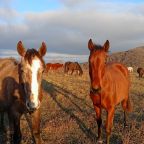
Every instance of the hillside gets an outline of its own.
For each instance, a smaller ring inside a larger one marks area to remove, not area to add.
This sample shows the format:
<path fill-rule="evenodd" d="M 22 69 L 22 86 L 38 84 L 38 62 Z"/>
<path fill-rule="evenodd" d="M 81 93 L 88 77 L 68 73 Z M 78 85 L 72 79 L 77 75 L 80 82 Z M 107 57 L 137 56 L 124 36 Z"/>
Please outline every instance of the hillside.
<path fill-rule="evenodd" d="M 126 66 L 131 66 L 135 68 L 140 67 L 144 67 L 144 46 L 140 47 L 138 47 L 127 51 L 119 52 L 111 54 L 109 58 L 109 61 L 115 61 L 124 63 Z"/>

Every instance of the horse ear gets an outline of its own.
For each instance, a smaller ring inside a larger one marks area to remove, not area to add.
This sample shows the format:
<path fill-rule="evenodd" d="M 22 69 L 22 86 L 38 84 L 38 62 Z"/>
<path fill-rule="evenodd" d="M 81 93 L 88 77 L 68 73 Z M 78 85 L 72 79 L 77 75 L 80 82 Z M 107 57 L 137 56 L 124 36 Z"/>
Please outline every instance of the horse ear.
<path fill-rule="evenodd" d="M 108 52 L 110 45 L 108 40 L 107 39 L 103 47 L 106 53 L 107 52 Z"/>
<path fill-rule="evenodd" d="M 94 49 L 94 45 L 92 41 L 92 40 L 91 38 L 88 42 L 88 47 L 90 51 Z"/>
<path fill-rule="evenodd" d="M 47 48 L 45 43 L 43 41 L 42 44 L 40 48 L 39 49 L 39 53 L 41 57 L 42 55 L 42 57 L 46 54 Z"/>
<path fill-rule="evenodd" d="M 20 56 L 21 55 L 23 58 L 25 55 L 26 51 L 22 43 L 22 41 L 19 41 L 17 45 L 17 50 Z"/>

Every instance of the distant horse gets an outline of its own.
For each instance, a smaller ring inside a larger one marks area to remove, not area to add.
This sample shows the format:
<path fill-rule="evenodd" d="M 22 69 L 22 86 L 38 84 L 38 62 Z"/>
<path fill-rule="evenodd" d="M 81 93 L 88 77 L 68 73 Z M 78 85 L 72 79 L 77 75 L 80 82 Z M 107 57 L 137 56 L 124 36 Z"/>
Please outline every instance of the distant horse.
<path fill-rule="evenodd" d="M 63 64 L 59 63 L 47 63 L 46 66 L 46 72 L 48 72 L 50 70 L 58 70 L 58 69 L 63 67 Z"/>
<path fill-rule="evenodd" d="M 42 91 L 41 86 L 42 76 L 43 70 L 44 72 L 45 64 L 43 58 L 43 57 L 46 53 L 46 46 L 44 42 L 42 44 L 39 50 L 31 49 L 26 50 L 23 45 L 21 41 L 19 41 L 17 45 L 17 49 L 18 53 L 21 57 L 21 61 L 19 62 L 18 62 L 14 59 L 1 59 L 0 62 L 0 77 L 1 75 L 0 82 L 0 111 L 3 115 L 3 112 L 7 112 L 8 116 L 11 135 L 11 143 L 18 144 L 20 144 L 22 137 L 22 136 L 20 128 L 20 121 L 22 114 L 24 114 L 28 113 L 31 115 L 32 119 L 32 131 L 34 139 L 36 144 L 41 144 L 40 127 L 40 107 L 42 99 Z"/>
<path fill-rule="evenodd" d="M 71 72 L 71 76 L 75 70 L 79 75 L 82 75 L 83 73 L 83 71 L 81 67 L 78 62 L 65 62 L 64 69 L 64 73 L 65 73 L 69 74 L 67 73 Z"/>
<path fill-rule="evenodd" d="M 143 78 L 142 77 L 144 73 L 144 69 L 140 67 L 137 69 L 137 73 L 139 74 L 139 78 Z"/>
<path fill-rule="evenodd" d="M 90 96 L 93 102 L 93 103 L 97 118 L 98 132 L 98 143 L 102 142 L 101 139 L 101 129 L 102 121 L 101 116 L 102 108 L 104 108 L 107 112 L 106 128 L 107 138 L 107 144 L 109 144 L 110 136 L 113 123 L 114 114 L 115 110 L 115 106 L 121 103 L 124 110 L 124 126 L 126 126 L 126 116 L 125 111 L 129 111 L 133 108 L 130 102 L 129 93 L 130 82 L 129 81 L 129 74 L 127 68 L 123 65 L 119 63 L 106 63 L 107 54 L 109 49 L 109 41 L 107 40 L 103 46 L 97 45 L 93 43 L 91 39 L 90 39 L 88 43 L 88 47 L 90 51 L 89 62 L 89 72 L 91 83 Z"/>
<path fill-rule="evenodd" d="M 128 70 L 131 74 L 133 71 L 133 67 L 127 67 Z"/>

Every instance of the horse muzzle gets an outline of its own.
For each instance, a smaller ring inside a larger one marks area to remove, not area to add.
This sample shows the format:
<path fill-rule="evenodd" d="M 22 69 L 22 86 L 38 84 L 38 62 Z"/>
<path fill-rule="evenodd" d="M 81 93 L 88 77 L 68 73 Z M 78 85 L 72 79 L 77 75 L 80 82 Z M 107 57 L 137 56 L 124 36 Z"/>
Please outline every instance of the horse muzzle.
<path fill-rule="evenodd" d="M 90 89 L 90 93 L 96 94 L 100 94 L 101 90 L 101 87 L 93 88 L 92 86 Z"/>
<path fill-rule="evenodd" d="M 26 106 L 29 112 L 33 112 L 38 109 L 39 109 L 40 105 L 40 101 L 38 101 L 38 104 L 35 104 L 35 103 L 31 101 L 27 101 L 26 104 Z"/>

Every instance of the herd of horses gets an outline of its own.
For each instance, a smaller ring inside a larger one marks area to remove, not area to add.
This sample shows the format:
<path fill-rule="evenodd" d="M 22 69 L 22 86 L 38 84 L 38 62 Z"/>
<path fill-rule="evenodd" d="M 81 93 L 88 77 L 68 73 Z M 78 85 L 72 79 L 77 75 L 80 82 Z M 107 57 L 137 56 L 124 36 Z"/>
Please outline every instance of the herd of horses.
<path fill-rule="evenodd" d="M 68 61 L 69 62 L 65 62 L 65 64 L 57 63 L 47 63 L 45 68 L 45 72 L 54 71 L 56 71 L 62 68 L 63 70 L 64 68 L 64 73 L 67 74 L 71 74 L 72 75 L 75 71 L 76 74 L 81 76 L 83 73 L 83 72 L 82 68 L 78 62 L 74 62 Z"/>
<path fill-rule="evenodd" d="M 144 74 L 144 69 L 142 67 L 138 67 L 137 70 L 137 72 L 139 76 L 139 78 L 143 78 L 142 77 Z M 133 67 L 127 67 L 128 71 L 131 73 L 133 73 L 134 69 L 133 71 Z"/>
<path fill-rule="evenodd" d="M 17 45 L 17 53 L 21 56 L 21 60 L 19 61 L 10 58 L 0 59 L 0 112 L 2 116 L 4 112 L 7 112 L 9 121 L 10 132 L 11 139 L 11 143 L 20 144 L 22 137 L 20 126 L 20 120 L 22 115 L 29 113 L 32 118 L 32 133 L 36 144 L 41 144 L 42 142 L 40 132 L 40 108 L 43 95 L 42 92 L 42 76 L 44 71 L 55 70 L 63 67 L 65 73 L 73 74 L 74 71 L 80 75 L 84 74 L 81 67 L 78 62 L 67 62 L 63 65 L 58 63 L 54 64 L 49 63 L 45 64 L 43 57 L 45 56 L 47 50 L 46 45 L 43 41 L 39 49 L 40 50 L 32 49 L 25 49 L 22 42 L 20 40 Z M 110 45 L 108 39 L 101 47 L 101 45 L 94 44 L 91 38 L 88 42 L 88 48 L 90 52 L 88 61 L 89 63 L 90 88 L 89 93 L 91 99 L 93 103 L 94 109 L 96 113 L 96 118 L 98 129 L 98 143 L 102 143 L 102 120 L 101 113 L 103 108 L 107 111 L 106 124 L 106 143 L 109 144 L 113 123 L 114 114 L 116 106 L 121 102 L 124 113 L 124 127 L 128 126 L 127 125 L 126 118 L 128 112 L 132 110 L 132 106 L 129 94 L 130 83 L 129 72 L 126 66 L 120 63 L 114 62 L 110 63 L 106 63 L 106 61 Z M 142 70 L 138 68 L 138 73 L 140 73 L 140 77 L 142 77 Z"/>

